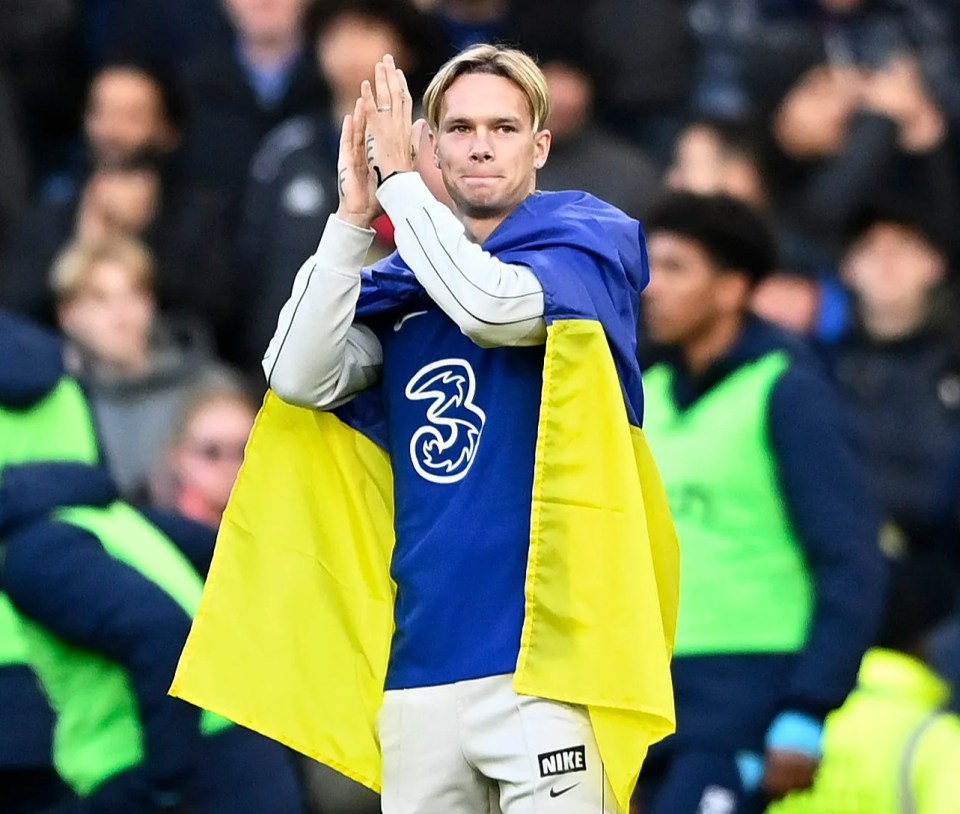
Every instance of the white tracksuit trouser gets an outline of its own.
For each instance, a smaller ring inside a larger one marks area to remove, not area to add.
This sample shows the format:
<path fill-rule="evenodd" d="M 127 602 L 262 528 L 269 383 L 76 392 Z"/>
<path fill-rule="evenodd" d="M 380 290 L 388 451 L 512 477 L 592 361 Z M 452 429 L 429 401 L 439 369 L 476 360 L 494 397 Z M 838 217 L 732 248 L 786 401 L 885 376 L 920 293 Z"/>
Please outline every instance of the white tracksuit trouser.
<path fill-rule="evenodd" d="M 617 805 L 602 765 L 587 711 L 580 707 L 514 693 L 511 675 L 502 675 L 438 686 L 387 692 L 377 723 L 383 758 L 383 814 L 617 814 Z"/>

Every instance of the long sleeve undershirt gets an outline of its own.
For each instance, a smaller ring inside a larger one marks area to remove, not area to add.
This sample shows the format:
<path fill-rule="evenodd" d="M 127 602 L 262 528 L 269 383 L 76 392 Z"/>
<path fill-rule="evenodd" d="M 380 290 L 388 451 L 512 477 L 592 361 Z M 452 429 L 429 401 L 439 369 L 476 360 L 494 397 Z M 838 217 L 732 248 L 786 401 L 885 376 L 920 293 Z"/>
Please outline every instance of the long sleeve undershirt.
<path fill-rule="evenodd" d="M 354 226 L 330 216 L 316 252 L 300 269 L 294 282 L 292 295 L 281 311 L 278 327 L 262 362 L 269 386 L 285 401 L 321 409 L 333 408 L 376 382 L 384 359 L 379 341 L 370 329 L 353 321 L 361 284 L 360 272 L 374 232 Z M 436 200 L 416 173 L 403 173 L 387 181 L 376 194 L 393 223 L 398 251 L 429 296 L 475 343 L 487 347 L 543 344 L 546 335 L 543 288 L 529 268 L 502 263 L 468 238 L 462 224 L 448 208 Z"/>

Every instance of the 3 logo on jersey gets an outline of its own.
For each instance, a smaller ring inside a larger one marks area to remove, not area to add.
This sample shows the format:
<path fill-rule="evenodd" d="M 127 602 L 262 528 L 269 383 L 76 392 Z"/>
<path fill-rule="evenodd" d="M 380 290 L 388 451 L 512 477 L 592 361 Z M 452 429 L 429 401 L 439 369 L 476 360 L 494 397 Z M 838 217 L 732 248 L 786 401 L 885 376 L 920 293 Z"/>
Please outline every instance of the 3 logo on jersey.
<path fill-rule="evenodd" d="M 486 418 L 484 411 L 473 401 L 476 391 L 476 377 L 470 364 L 464 359 L 442 359 L 421 368 L 410 380 L 405 389 L 405 396 L 412 401 L 429 401 L 425 416 L 428 423 L 418 429 L 411 438 L 409 449 L 412 464 L 419 475 L 430 482 L 441 484 L 456 483 L 465 477 L 475 459 Z"/>

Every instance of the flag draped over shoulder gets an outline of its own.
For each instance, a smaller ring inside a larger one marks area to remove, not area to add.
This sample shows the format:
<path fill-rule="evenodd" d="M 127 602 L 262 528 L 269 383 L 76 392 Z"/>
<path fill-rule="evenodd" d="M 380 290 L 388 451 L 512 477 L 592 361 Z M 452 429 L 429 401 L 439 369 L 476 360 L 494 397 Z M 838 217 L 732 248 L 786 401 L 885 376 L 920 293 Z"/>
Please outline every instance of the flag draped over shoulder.
<path fill-rule="evenodd" d="M 524 625 L 514 685 L 517 692 L 588 707 L 603 761 L 621 806 L 625 808 L 648 747 L 675 729 L 670 667 L 678 599 L 679 560 L 676 539 L 659 476 L 641 431 L 642 391 L 635 353 L 638 292 L 646 282 L 647 265 L 639 224 L 585 193 L 538 193 L 516 209 L 483 246 L 501 261 L 529 266 L 543 283 L 548 327 L 534 477 Z M 377 441 L 382 422 L 375 390 L 334 414 L 293 407 L 268 394 L 251 436 L 244 463 L 224 518 L 204 597 L 170 692 L 292 746 L 376 790 L 380 784 L 380 757 L 374 722 L 382 698 L 393 626 L 394 587 L 388 574 L 394 536 L 390 459 Z M 408 311 L 426 296 L 397 254 L 366 272 L 357 319 Z"/>

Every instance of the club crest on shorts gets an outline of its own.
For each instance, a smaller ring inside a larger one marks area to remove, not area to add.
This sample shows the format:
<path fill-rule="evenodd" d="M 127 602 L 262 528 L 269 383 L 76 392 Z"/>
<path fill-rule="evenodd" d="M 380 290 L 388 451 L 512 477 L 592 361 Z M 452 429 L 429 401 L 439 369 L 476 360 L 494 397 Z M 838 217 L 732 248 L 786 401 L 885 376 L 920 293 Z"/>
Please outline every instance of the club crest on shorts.
<path fill-rule="evenodd" d="M 464 359 L 444 359 L 432 363 L 419 370 L 406 385 L 405 394 L 410 401 L 426 400 L 432 403 L 427 407 L 425 416 L 428 424 L 419 428 L 412 436 L 409 447 L 411 461 L 418 474 L 426 480 L 441 484 L 455 483 L 465 477 L 475 459 L 486 418 L 484 411 L 473 402 L 476 389 L 476 381 L 473 367 Z"/>
<path fill-rule="evenodd" d="M 586 763 L 585 746 L 580 745 L 537 755 L 538 759 L 541 777 L 556 776 L 574 772 L 587 771 Z"/>

